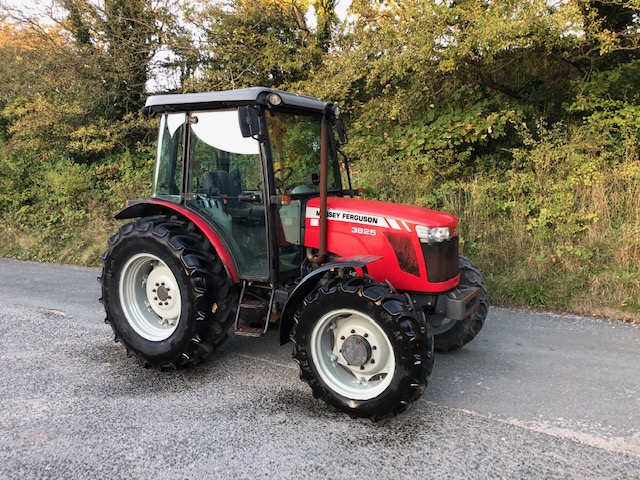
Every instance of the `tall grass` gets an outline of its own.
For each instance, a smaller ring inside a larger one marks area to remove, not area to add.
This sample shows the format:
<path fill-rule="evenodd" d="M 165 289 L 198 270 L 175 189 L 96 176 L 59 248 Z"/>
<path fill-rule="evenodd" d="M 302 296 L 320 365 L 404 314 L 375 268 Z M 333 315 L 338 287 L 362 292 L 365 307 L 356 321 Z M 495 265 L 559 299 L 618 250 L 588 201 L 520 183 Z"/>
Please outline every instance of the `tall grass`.
<path fill-rule="evenodd" d="M 14 172 L 11 183 L 4 186 L 0 181 L 0 217 L 3 227 L 3 240 L 0 244 L 0 256 L 20 259 L 97 266 L 102 252 L 106 249 L 106 241 L 116 230 L 119 223 L 112 217 L 125 206 L 126 199 L 138 198 L 149 194 L 152 171 L 152 157 L 148 153 L 132 154 L 126 153 L 110 158 L 99 164 L 85 165 L 63 160 L 46 164 L 18 161 L 14 158 L 3 157 L 0 150 L 0 175 L 10 167 Z"/>

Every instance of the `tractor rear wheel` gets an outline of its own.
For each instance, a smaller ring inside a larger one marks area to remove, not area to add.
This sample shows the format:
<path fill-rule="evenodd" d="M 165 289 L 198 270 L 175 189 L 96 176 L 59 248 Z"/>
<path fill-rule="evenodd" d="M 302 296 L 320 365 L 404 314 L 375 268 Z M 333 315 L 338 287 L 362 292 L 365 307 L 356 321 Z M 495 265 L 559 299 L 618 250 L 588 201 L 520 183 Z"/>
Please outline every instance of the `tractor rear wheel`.
<path fill-rule="evenodd" d="M 414 310 L 403 295 L 397 294 L 386 285 L 359 277 L 345 280 L 333 279 L 307 297 L 296 314 L 292 340 L 294 344 L 294 358 L 300 365 L 302 379 L 311 386 L 314 396 L 355 417 L 368 417 L 375 420 L 402 412 L 414 401 L 420 397 L 427 385 L 433 366 L 433 339 L 426 331 L 422 314 Z"/>
<path fill-rule="evenodd" d="M 99 280 L 102 285 L 102 301 L 106 311 L 106 322 L 113 327 L 116 341 L 120 341 L 128 351 L 138 357 L 143 366 L 161 368 L 181 368 L 199 363 L 227 338 L 227 332 L 233 320 L 232 311 L 236 294 L 232 287 L 220 260 L 216 255 L 205 237 L 189 228 L 189 223 L 165 217 L 153 217 L 140 219 L 125 225 L 109 240 L 109 247 L 103 256 L 103 270 Z"/>
<path fill-rule="evenodd" d="M 435 343 L 435 350 L 443 353 L 460 348 L 475 338 L 482 328 L 486 317 L 488 313 L 489 303 L 487 286 L 481 272 L 468 257 L 459 256 L 460 286 L 473 287 L 479 287 L 478 299 L 479 304 L 475 312 L 464 320 L 452 320 L 443 315 L 431 315 L 427 316 L 429 332 L 433 334 Z"/>

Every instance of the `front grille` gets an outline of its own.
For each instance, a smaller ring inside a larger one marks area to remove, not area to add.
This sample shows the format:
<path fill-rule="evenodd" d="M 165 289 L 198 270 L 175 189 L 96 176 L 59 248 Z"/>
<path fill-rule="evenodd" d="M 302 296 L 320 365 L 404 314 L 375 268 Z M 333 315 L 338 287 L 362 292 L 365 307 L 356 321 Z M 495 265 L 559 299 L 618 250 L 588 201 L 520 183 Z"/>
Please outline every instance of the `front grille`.
<path fill-rule="evenodd" d="M 430 283 L 437 283 L 446 281 L 451 279 L 458 275 L 459 271 L 458 260 L 458 237 L 456 236 L 450 240 L 442 242 L 430 244 L 421 244 L 427 271 L 427 278 Z"/>
<path fill-rule="evenodd" d="M 389 232 L 384 234 L 392 246 L 401 270 L 414 276 L 419 277 L 419 268 L 417 254 L 411 237 L 410 237 Z"/>

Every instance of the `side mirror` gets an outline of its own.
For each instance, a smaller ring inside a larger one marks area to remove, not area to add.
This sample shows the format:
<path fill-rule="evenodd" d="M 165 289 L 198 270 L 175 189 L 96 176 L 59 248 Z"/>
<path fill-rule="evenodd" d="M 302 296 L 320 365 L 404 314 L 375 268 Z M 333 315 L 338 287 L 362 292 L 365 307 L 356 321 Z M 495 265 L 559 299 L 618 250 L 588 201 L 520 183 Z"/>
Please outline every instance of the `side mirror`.
<path fill-rule="evenodd" d="M 343 119 L 337 119 L 336 122 L 337 131 L 340 144 L 345 145 L 348 141 L 347 130 L 342 120 Z"/>
<path fill-rule="evenodd" d="M 242 136 L 245 138 L 253 137 L 257 137 L 261 134 L 260 127 L 260 122 L 258 112 L 255 108 L 248 106 L 243 106 L 238 108 L 238 112 L 239 124 Z"/>
<path fill-rule="evenodd" d="M 320 184 L 320 177 L 317 173 L 313 173 L 308 176 L 307 183 L 314 185 L 316 185 L 316 186 Z"/>

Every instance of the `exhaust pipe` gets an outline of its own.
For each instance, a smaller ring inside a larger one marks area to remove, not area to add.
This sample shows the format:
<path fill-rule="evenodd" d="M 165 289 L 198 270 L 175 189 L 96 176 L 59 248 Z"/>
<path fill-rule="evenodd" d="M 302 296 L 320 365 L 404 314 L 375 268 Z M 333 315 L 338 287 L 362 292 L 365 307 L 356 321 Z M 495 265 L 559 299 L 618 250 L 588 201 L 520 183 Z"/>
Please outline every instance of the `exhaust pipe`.
<path fill-rule="evenodd" d="M 319 249 L 318 253 L 314 255 L 309 251 L 307 257 L 312 264 L 319 265 L 325 263 L 328 257 L 327 244 L 327 206 L 328 188 L 327 184 L 328 170 L 329 130 L 329 122 L 326 114 L 322 117 L 321 128 L 320 159 L 320 211 L 319 226 L 320 230 Z"/>

